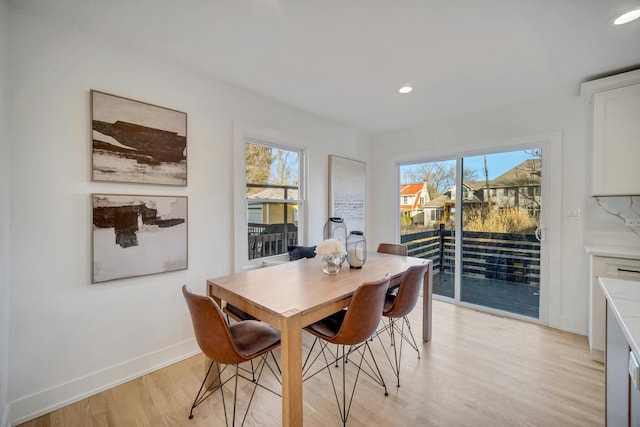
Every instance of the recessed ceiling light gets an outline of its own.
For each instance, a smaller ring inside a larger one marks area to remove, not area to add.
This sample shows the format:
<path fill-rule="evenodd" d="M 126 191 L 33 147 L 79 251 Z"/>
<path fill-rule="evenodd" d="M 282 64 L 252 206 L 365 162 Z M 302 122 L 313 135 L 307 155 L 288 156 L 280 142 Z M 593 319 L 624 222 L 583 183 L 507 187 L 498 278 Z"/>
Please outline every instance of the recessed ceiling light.
<path fill-rule="evenodd" d="M 614 20 L 614 25 L 622 25 L 628 23 L 637 19 L 640 18 L 640 8 L 639 8 L 632 10 L 625 13 L 621 15 Z"/>
<path fill-rule="evenodd" d="M 413 89 L 414 88 L 410 85 L 404 85 L 399 89 L 399 93 L 404 94 L 410 93 Z"/>

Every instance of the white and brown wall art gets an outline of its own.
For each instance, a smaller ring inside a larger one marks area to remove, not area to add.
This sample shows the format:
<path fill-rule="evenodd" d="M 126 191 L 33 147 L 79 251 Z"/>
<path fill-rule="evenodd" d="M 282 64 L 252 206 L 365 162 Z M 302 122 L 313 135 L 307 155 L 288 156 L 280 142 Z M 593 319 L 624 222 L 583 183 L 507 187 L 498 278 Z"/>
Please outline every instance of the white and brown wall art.
<path fill-rule="evenodd" d="M 92 283 L 98 283 L 123 278 L 187 269 L 187 196 L 161 196 L 93 194 L 93 233 L 92 237 L 93 271 Z"/>
<path fill-rule="evenodd" d="M 183 186 L 187 186 L 187 114 L 182 112 L 93 90 L 91 90 L 92 160 L 92 180 L 118 182 Z"/>

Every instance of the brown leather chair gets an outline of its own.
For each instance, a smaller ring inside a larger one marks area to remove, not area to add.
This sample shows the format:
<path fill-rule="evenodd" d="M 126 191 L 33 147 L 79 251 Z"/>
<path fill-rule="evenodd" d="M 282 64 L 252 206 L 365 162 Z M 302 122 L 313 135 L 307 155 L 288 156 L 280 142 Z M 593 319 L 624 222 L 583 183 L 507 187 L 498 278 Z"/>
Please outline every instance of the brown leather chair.
<path fill-rule="evenodd" d="M 404 256 L 408 256 L 408 250 L 407 246 L 402 244 L 384 243 L 380 243 L 377 248 L 377 252 L 386 253 Z"/>
<path fill-rule="evenodd" d="M 399 284 L 397 294 L 387 294 L 382 315 L 384 317 L 388 318 L 388 324 L 376 333 L 379 339 L 381 332 L 388 331 L 391 339 L 391 344 L 394 349 L 394 360 L 393 363 L 384 346 L 384 350 L 397 378 L 397 386 L 400 387 L 399 376 L 403 341 L 406 341 L 418 354 L 418 360 L 420 357 L 420 350 L 412 333 L 410 323 L 407 316 L 415 307 L 423 282 L 424 276 L 429 265 L 426 263 L 420 265 L 409 267 L 403 275 Z M 396 338 L 396 334 L 399 334 L 399 348 Z M 407 330 L 407 335 L 404 330 L 406 324 Z M 402 324 L 398 327 L 398 321 Z"/>
<path fill-rule="evenodd" d="M 340 311 L 306 327 L 305 330 L 313 334 L 315 338 L 303 369 L 303 376 L 305 380 L 334 364 L 334 356 L 327 348 L 328 344 L 338 344 L 342 350 L 342 356 L 335 358 L 343 360 L 342 368 L 343 382 L 343 397 L 341 406 L 330 368 L 328 370 L 341 414 L 343 425 L 346 425 L 359 374 L 362 371 L 384 387 L 385 395 L 389 395 L 383 379 L 367 340 L 372 336 L 380 322 L 382 312 L 389 282 L 389 275 L 380 280 L 362 284 L 354 293 L 348 308 Z M 358 353 L 361 357 L 357 365 L 358 373 L 355 379 L 347 407 L 345 380 L 345 367 L 347 359 L 354 353 Z M 310 375 L 305 375 L 319 358 L 321 353 L 323 357 L 325 366 Z M 366 366 L 372 366 L 365 359 L 365 350 L 369 353 L 377 373 L 370 373 L 363 369 L 363 360 Z M 320 342 L 320 353 L 308 364 L 316 342 Z M 349 346 L 349 350 L 345 353 L 345 346 Z"/>
<path fill-rule="evenodd" d="M 242 421 L 243 424 L 245 419 L 265 365 L 277 376 L 267 361 L 267 356 L 280 345 L 280 334 L 278 330 L 262 322 L 251 320 L 238 322 L 230 326 L 226 322 L 223 314 L 218 305 L 211 297 L 198 295 L 191 292 L 187 285 L 182 285 L 182 292 L 188 306 L 191 317 L 197 343 L 205 356 L 211 359 L 211 363 L 190 410 L 189 419 L 193 418 L 193 410 L 216 391 L 221 390 L 226 425 L 228 425 L 227 411 L 224 402 L 224 385 L 232 379 L 236 379 L 234 390 L 237 390 L 238 376 L 255 384 Z M 258 373 L 257 379 L 244 377 L 239 370 L 239 364 L 259 357 L 261 358 L 256 369 Z M 235 365 L 235 373 L 224 381 L 222 374 L 227 366 L 220 370 L 220 364 Z M 217 374 L 211 383 L 218 386 L 210 390 L 205 390 L 205 385 L 212 372 L 214 363 L 216 363 Z M 235 425 L 237 393 L 234 392 L 232 425 Z M 281 395 L 261 385 L 264 388 L 280 396 Z"/>
<path fill-rule="evenodd" d="M 377 248 L 377 252 L 381 253 L 385 253 L 403 256 L 408 256 L 408 250 L 407 246 L 402 244 L 386 243 L 380 243 Z M 389 286 L 389 293 L 395 293 L 397 287 L 401 281 L 401 277 L 395 277 L 391 279 Z"/>

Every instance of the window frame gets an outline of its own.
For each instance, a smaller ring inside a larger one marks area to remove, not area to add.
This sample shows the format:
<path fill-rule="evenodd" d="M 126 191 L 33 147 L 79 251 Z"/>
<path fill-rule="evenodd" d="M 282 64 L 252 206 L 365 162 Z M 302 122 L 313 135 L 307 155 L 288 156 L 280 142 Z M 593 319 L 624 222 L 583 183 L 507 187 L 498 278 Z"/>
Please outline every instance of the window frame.
<path fill-rule="evenodd" d="M 273 263 L 288 261 L 288 253 L 250 260 L 248 253 L 248 202 L 246 196 L 246 143 L 250 142 L 290 151 L 295 151 L 299 153 L 299 180 L 298 199 L 296 203 L 298 207 L 298 244 L 305 244 L 307 235 L 306 228 L 307 215 L 308 151 L 306 145 L 292 141 L 296 140 L 280 131 L 235 119 L 234 124 L 234 219 L 234 258 L 233 263 L 235 272 L 238 272 L 259 267 Z M 274 203 L 279 200 L 269 200 Z"/>
<path fill-rule="evenodd" d="M 496 152 L 522 150 L 540 147 L 543 151 L 543 167 L 542 186 L 538 186 L 539 197 L 544 197 L 540 212 L 542 224 L 542 244 L 545 248 L 545 254 L 541 256 L 541 268 L 545 271 L 541 275 L 541 300 L 538 323 L 558 328 L 562 323 L 561 308 L 562 296 L 561 287 L 549 285 L 551 278 L 561 276 L 562 264 L 561 242 L 562 230 L 562 200 L 561 185 L 550 185 L 562 181 L 562 154 L 563 138 L 561 132 L 555 131 L 487 143 L 483 144 L 484 148 L 479 149 L 475 146 L 460 147 L 454 152 L 447 151 L 434 154 L 430 151 L 412 153 L 391 157 L 395 170 L 394 178 L 396 182 L 395 195 L 399 192 L 402 166 L 451 160 L 451 157 L 459 158 Z M 395 231 L 397 242 L 401 239 L 400 221 L 396 221 Z M 462 239 L 461 221 L 455 221 L 461 226 L 456 231 L 457 239 Z M 507 188 L 498 188 L 498 197 L 503 197 Z M 456 166 L 458 175 L 462 174 L 462 163 Z M 460 243 L 456 240 L 456 247 L 460 247 Z M 434 299 L 441 299 L 441 297 L 434 295 Z M 521 319 L 531 321 L 531 317 Z"/>

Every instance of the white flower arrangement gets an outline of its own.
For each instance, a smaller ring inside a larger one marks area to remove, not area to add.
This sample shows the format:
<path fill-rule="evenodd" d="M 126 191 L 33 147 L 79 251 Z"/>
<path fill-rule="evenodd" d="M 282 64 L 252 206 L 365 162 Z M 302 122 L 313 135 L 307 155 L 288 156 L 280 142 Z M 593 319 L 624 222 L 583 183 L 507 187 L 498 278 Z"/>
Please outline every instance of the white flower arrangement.
<path fill-rule="evenodd" d="M 325 240 L 316 246 L 316 253 L 320 256 L 337 255 L 342 256 L 346 255 L 344 244 L 339 240 L 335 238 L 331 238 Z"/>

